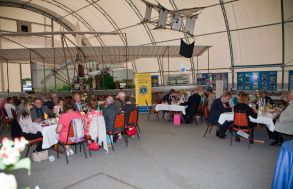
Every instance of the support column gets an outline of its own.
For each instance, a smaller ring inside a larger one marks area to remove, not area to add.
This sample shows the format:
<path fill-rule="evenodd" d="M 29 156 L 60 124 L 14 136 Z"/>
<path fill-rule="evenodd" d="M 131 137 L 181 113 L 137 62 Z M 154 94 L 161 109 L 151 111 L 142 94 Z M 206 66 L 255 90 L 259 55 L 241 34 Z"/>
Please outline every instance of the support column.
<path fill-rule="evenodd" d="M 210 72 L 210 58 L 209 47 L 208 50 L 208 75 Z"/>
<path fill-rule="evenodd" d="M 8 64 L 8 60 L 6 60 L 6 65 L 7 79 L 7 91 L 9 97 L 10 88 L 9 77 L 9 71 Z"/>
<path fill-rule="evenodd" d="M 230 54 L 231 67 L 232 77 L 232 88 L 234 88 L 234 62 L 233 49 L 231 36 L 229 26 L 229 24 L 225 8 L 225 2 L 223 0 L 219 0 L 219 1 L 222 11 L 225 23 L 227 34 L 229 46 Z"/>
<path fill-rule="evenodd" d="M 21 88 L 21 92 L 23 92 L 23 86 L 22 83 L 23 85 L 22 81 L 23 77 L 22 76 L 22 65 L 20 62 L 19 66 L 20 74 L 20 80 Z"/>
<path fill-rule="evenodd" d="M 44 89 L 46 93 L 47 91 L 47 89 L 45 77 L 46 77 L 45 72 L 45 67 L 44 58 L 42 59 L 43 63 L 42 61 L 43 65 L 43 73 L 44 85 Z"/>
<path fill-rule="evenodd" d="M 284 82 L 285 68 L 285 32 L 284 23 L 285 25 L 284 20 L 284 0 L 281 0 L 281 15 L 282 31 L 282 67 L 281 65 L 282 71 L 282 80 L 281 83 L 282 81 L 281 85 L 283 90 L 284 88 L 284 84 L 285 80 Z"/>
<path fill-rule="evenodd" d="M 126 46 L 125 44 L 126 48 L 126 90 L 128 87 L 128 47 L 127 36 L 125 32 L 125 40 Z"/>
<path fill-rule="evenodd" d="M 56 70 L 56 62 L 55 58 L 56 58 L 54 46 L 55 46 L 54 43 L 54 35 L 52 35 L 51 38 L 52 42 L 53 54 L 53 59 L 54 69 L 54 73 Z M 56 74 L 54 74 L 54 88 L 56 92 L 57 89 L 57 83 Z M 54 27 L 53 23 L 54 25 L 53 19 L 51 19 L 51 31 L 54 32 Z"/>
<path fill-rule="evenodd" d="M 2 88 L 2 92 L 4 92 L 5 91 L 4 86 L 4 75 L 3 64 L 2 62 L 0 68 L 1 66 L 1 80 Z"/>

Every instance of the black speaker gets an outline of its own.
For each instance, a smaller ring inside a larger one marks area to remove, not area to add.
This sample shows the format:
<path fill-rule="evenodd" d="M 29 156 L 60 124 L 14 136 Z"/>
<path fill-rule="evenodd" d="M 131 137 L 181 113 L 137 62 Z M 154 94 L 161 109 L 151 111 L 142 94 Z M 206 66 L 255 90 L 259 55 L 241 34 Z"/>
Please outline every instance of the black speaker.
<path fill-rule="evenodd" d="M 78 64 L 78 77 L 84 77 L 85 76 L 84 71 L 84 67 L 85 66 Z"/>

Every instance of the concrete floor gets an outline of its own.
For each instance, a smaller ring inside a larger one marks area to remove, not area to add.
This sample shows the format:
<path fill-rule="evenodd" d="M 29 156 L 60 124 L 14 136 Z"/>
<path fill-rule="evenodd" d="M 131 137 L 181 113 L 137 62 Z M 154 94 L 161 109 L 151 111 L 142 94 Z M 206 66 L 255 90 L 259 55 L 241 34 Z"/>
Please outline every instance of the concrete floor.
<path fill-rule="evenodd" d="M 135 137 L 130 139 L 128 148 L 126 147 L 123 140 L 119 140 L 115 147 L 115 151 L 110 150 L 110 154 L 105 154 L 102 149 L 98 152 L 94 152 L 92 157 L 85 159 L 84 154 L 80 152 L 69 158 L 70 164 L 66 164 L 64 156 L 52 162 L 48 161 L 38 162 L 32 162 L 32 176 L 27 176 L 24 170 L 15 171 L 19 185 L 32 187 L 39 185 L 41 189 L 80 188 L 86 189 L 89 188 L 116 188 L 123 189 L 142 188 L 156 189 L 154 188 L 183 189 L 231 189 L 235 188 L 244 189 L 266 189 L 270 188 L 272 178 L 279 148 L 268 145 L 267 141 L 263 144 L 254 144 L 249 151 L 247 142 L 234 143 L 230 147 L 228 139 L 218 139 L 215 135 L 215 130 L 204 139 L 203 135 L 206 125 L 202 124 L 195 126 L 195 124 L 189 125 L 182 124 L 178 127 L 174 126 L 172 122 L 161 120 L 158 121 L 153 118 L 146 122 L 146 115 L 140 115 L 141 139 L 139 142 Z M 257 138 L 267 140 L 265 133 L 265 129 L 257 129 L 256 134 Z M 48 152 L 56 157 L 53 151 Z"/>

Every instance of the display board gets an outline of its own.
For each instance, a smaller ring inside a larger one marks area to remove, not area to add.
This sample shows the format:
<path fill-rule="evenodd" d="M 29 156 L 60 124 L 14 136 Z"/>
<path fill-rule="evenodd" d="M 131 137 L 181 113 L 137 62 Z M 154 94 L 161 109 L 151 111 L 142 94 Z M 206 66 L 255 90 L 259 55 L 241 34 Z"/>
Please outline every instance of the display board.
<path fill-rule="evenodd" d="M 139 110 L 143 112 L 148 110 L 147 107 L 147 103 L 150 107 L 152 103 L 152 95 L 151 78 L 151 74 L 147 74 L 139 73 L 137 74 L 135 74 L 135 82 L 136 104 L 138 104 L 140 109 Z"/>
<path fill-rule="evenodd" d="M 151 78 L 152 83 L 152 87 L 158 87 L 159 85 L 159 79 L 158 75 L 152 75 Z"/>
<path fill-rule="evenodd" d="M 261 72 L 238 72 L 237 75 L 237 89 L 240 90 L 265 90 L 272 91 L 277 89 L 277 71 L 263 71 Z"/>
<path fill-rule="evenodd" d="M 293 90 L 293 71 L 291 71 L 293 70 L 289 71 L 289 80 L 288 84 L 289 84 L 288 88 L 289 92 L 291 90 Z"/>
<path fill-rule="evenodd" d="M 223 88 L 226 92 L 228 89 L 228 74 L 227 72 L 225 73 L 203 73 L 197 74 L 197 84 L 200 85 L 207 85 L 212 86 L 212 87 L 215 91 L 216 84 L 216 80 L 223 80 Z"/>

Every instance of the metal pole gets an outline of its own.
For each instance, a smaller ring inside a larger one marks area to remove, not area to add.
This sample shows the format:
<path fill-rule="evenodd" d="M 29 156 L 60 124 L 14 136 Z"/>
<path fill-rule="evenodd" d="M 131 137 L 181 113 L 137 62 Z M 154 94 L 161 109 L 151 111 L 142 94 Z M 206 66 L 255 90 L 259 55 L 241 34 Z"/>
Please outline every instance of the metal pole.
<path fill-rule="evenodd" d="M 45 78 L 46 76 L 45 71 L 45 67 L 44 58 L 42 59 L 43 63 L 43 70 L 44 84 L 44 89 L 46 93 L 47 91 L 46 82 Z"/>
<path fill-rule="evenodd" d="M 282 67 L 281 65 L 282 71 L 282 89 L 284 89 L 284 83 L 285 67 L 285 32 L 284 23 L 285 25 L 284 20 L 284 2 L 285 1 L 281 0 L 281 14 L 282 30 Z"/>
<path fill-rule="evenodd" d="M 209 47 L 208 50 L 208 75 L 210 71 L 209 69 L 210 67 L 210 63 L 209 58 L 210 60 L 209 51 Z"/>
<path fill-rule="evenodd" d="M 21 88 L 21 92 L 23 92 L 23 88 L 22 77 L 22 64 L 19 64 L 20 74 L 20 80 Z"/>
<path fill-rule="evenodd" d="M 169 59 L 169 46 L 167 47 L 168 49 L 168 80 L 170 80 L 170 72 Z"/>
<path fill-rule="evenodd" d="M 31 58 L 31 49 L 30 51 L 30 63 L 31 77 L 32 90 L 34 93 L 35 88 L 34 90 L 34 85 L 33 72 L 33 64 Z"/>
<path fill-rule="evenodd" d="M 53 57 L 54 71 L 56 71 L 56 60 L 55 60 L 56 58 L 54 46 L 55 46 L 54 41 L 54 35 L 51 36 L 52 43 L 53 53 Z M 56 74 L 54 74 L 54 88 L 56 92 L 57 89 L 57 83 Z M 51 19 L 51 31 L 54 32 L 54 26 L 53 19 Z"/>
<path fill-rule="evenodd" d="M 198 55 L 197 57 L 197 75 L 199 70 L 198 65 Z M 196 83 L 197 85 L 197 80 Z"/>
<path fill-rule="evenodd" d="M 125 33 L 126 47 L 126 90 L 128 87 L 128 47 L 127 34 Z"/>
<path fill-rule="evenodd" d="M 9 97 L 10 88 L 9 81 L 9 72 L 8 63 L 8 59 L 6 62 L 7 68 L 6 66 L 7 76 L 7 91 Z"/>
<path fill-rule="evenodd" d="M 2 91 L 5 91 L 4 84 L 4 74 L 3 65 L 1 62 L 1 81 L 2 87 Z"/>

